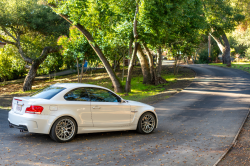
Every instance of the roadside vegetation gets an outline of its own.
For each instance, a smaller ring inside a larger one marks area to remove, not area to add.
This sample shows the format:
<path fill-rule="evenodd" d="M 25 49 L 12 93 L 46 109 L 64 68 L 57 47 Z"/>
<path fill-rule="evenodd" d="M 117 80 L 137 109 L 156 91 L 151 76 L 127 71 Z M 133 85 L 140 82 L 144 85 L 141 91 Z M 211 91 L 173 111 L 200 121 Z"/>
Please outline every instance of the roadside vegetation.
<path fill-rule="evenodd" d="M 247 34 L 247 24 L 249 20 L 248 1 L 234 0 L 210 0 L 206 1 L 198 0 L 188 0 L 184 1 L 168 0 L 118 0 L 120 1 L 106 0 L 95 1 L 89 0 L 84 1 L 60 0 L 24 0 L 19 2 L 6 0 L 0 1 L 0 9 L 5 12 L 0 13 L 0 40 L 6 44 L 4 49 L 0 49 L 0 77 L 1 81 L 25 77 L 22 90 L 27 91 L 31 90 L 35 79 L 36 75 L 48 74 L 65 69 L 74 68 L 78 69 L 78 82 L 82 81 L 82 72 L 79 67 L 84 65 L 87 61 L 89 66 L 104 66 L 112 84 L 113 91 L 121 93 L 130 93 L 135 85 L 132 81 L 132 75 L 135 63 L 138 62 L 141 67 L 144 85 L 158 85 L 168 83 L 161 74 L 162 66 L 162 55 L 175 60 L 173 74 L 178 76 L 178 68 L 181 60 L 188 60 L 192 59 L 196 62 L 202 63 L 206 60 L 205 45 L 207 45 L 207 36 L 212 37 L 213 48 L 217 54 L 221 51 L 223 64 L 231 65 L 230 56 L 230 52 L 238 52 L 237 47 L 242 41 L 238 40 L 234 40 L 234 50 L 230 48 L 232 32 L 240 27 Z M 126 81 L 124 83 L 118 76 L 117 69 L 126 62 L 128 64 Z M 210 53 L 212 61 L 215 54 Z"/>
<path fill-rule="evenodd" d="M 141 72 L 140 67 L 136 66 L 134 70 L 132 81 L 131 80 L 132 86 L 131 93 L 127 94 L 121 93 L 117 93 L 123 98 L 129 100 L 133 100 L 151 104 L 167 98 L 178 92 L 190 84 L 194 78 L 195 74 L 192 70 L 185 68 L 180 68 L 179 75 L 170 74 L 175 70 L 171 67 L 164 66 L 162 70 L 162 77 L 166 80 L 166 84 L 161 84 L 156 86 L 152 85 L 147 85 L 143 84 L 143 77 Z M 35 81 L 32 90 L 23 92 L 22 89 L 22 83 L 0 84 L 0 107 L 3 109 L 10 109 L 11 105 L 12 98 L 16 96 L 27 96 L 33 93 L 38 90 L 39 90 L 56 83 L 78 83 L 78 74 L 72 74 L 67 76 L 59 76 L 50 80 L 41 80 Z M 102 86 L 107 88 L 112 89 L 112 84 L 108 75 L 103 68 L 95 71 L 91 72 L 90 71 L 85 73 L 82 83 L 92 84 Z M 122 69 L 118 73 L 118 77 L 122 77 Z M 123 85 L 125 85 L 125 78 L 122 82 Z"/>
<path fill-rule="evenodd" d="M 245 71 L 250 73 L 250 62 L 232 62 L 231 68 L 233 68 Z M 224 64 L 220 63 L 210 63 L 209 65 L 219 66 L 224 67 L 228 67 Z"/>

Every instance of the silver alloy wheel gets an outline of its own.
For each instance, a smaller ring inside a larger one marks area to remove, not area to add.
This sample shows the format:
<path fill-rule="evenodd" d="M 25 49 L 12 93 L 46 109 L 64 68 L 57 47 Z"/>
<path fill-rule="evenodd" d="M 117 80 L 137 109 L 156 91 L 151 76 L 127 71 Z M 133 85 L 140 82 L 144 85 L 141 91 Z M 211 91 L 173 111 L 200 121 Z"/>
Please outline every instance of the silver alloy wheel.
<path fill-rule="evenodd" d="M 72 138 L 73 135 L 74 137 L 75 130 L 75 126 L 74 122 L 70 119 L 65 118 L 65 119 L 60 120 L 56 125 L 55 131 L 57 138 L 63 141 L 66 141 Z"/>
<path fill-rule="evenodd" d="M 154 130 L 155 124 L 155 119 L 153 115 L 151 114 L 147 114 L 142 118 L 141 123 L 141 130 L 142 128 L 143 132 L 148 133 L 152 132 Z"/>

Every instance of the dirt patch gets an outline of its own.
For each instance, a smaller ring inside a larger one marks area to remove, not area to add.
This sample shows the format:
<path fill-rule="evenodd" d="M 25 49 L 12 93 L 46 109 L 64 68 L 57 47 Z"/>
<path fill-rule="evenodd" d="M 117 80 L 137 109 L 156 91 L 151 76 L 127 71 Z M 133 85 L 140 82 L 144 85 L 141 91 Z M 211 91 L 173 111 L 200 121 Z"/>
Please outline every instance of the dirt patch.
<path fill-rule="evenodd" d="M 249 166 L 250 164 L 250 116 L 248 116 L 248 117 L 237 139 L 237 140 L 236 144 L 232 147 L 228 153 L 218 164 L 218 166 Z"/>
<path fill-rule="evenodd" d="M 165 99 L 177 93 L 189 85 L 192 81 L 195 76 L 195 74 L 191 69 L 185 68 L 180 67 L 179 72 L 180 76 L 176 79 L 176 81 L 171 83 L 167 85 L 162 85 L 165 90 L 156 95 L 145 98 L 147 99 L 140 100 L 140 102 L 143 102 L 148 104 L 152 104 Z M 27 93 L 23 93 L 22 90 L 22 83 L 17 83 L 15 84 L 10 84 L 2 86 L 0 88 L 1 95 L 0 96 L 0 108 L 5 109 L 9 109 L 11 108 L 11 104 L 13 97 L 17 97 L 26 96 L 34 92 Z M 77 78 L 78 79 L 76 74 L 73 75 L 63 76 L 56 79 L 48 80 L 41 80 L 35 81 L 32 87 L 34 90 L 57 83 L 62 83 L 77 82 Z M 101 82 L 101 86 L 108 87 L 106 88 L 112 89 L 112 86 L 110 84 L 110 79 L 107 74 L 105 70 L 98 70 L 100 71 L 95 71 L 92 75 L 89 73 L 84 76 L 84 83 L 92 83 L 93 79 L 98 80 L 98 82 Z M 167 74 L 172 74 L 174 69 L 171 67 L 163 66 L 163 71 L 169 73 Z M 133 72 L 135 76 L 141 75 L 141 69 L 139 68 L 135 68 Z M 121 77 L 122 73 L 123 72 L 119 72 L 117 77 Z M 15 94 L 12 93 L 15 92 Z"/>

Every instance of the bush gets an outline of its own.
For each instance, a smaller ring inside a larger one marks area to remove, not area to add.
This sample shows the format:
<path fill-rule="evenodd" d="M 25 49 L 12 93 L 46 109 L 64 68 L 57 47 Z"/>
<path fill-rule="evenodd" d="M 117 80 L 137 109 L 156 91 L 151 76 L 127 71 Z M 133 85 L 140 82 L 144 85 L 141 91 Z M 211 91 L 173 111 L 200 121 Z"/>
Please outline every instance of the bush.
<path fill-rule="evenodd" d="M 206 50 L 202 50 L 199 54 L 199 58 L 198 63 L 200 64 L 204 64 L 208 63 L 208 51 Z"/>

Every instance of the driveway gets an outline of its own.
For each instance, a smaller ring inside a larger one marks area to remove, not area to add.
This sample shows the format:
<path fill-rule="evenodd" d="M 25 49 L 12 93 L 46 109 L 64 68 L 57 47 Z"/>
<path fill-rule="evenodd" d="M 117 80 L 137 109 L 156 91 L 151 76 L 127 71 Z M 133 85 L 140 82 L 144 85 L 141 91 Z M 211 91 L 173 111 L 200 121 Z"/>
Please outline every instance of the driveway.
<path fill-rule="evenodd" d="M 155 132 L 149 135 L 142 135 L 132 131 L 89 134 L 77 135 L 73 141 L 68 143 L 57 143 L 52 141 L 48 135 L 25 133 L 21 133 L 16 129 L 9 129 L 7 119 L 7 111 L 0 109 L 0 164 L 23 165 L 124 165 L 208 165 L 213 165 L 225 153 L 227 148 L 230 146 L 249 112 L 250 90 L 250 75 L 242 71 L 205 65 L 191 65 L 187 66 L 192 69 L 197 73 L 197 77 L 191 85 L 181 92 L 168 99 L 155 104 L 159 119 L 159 125 Z"/>

